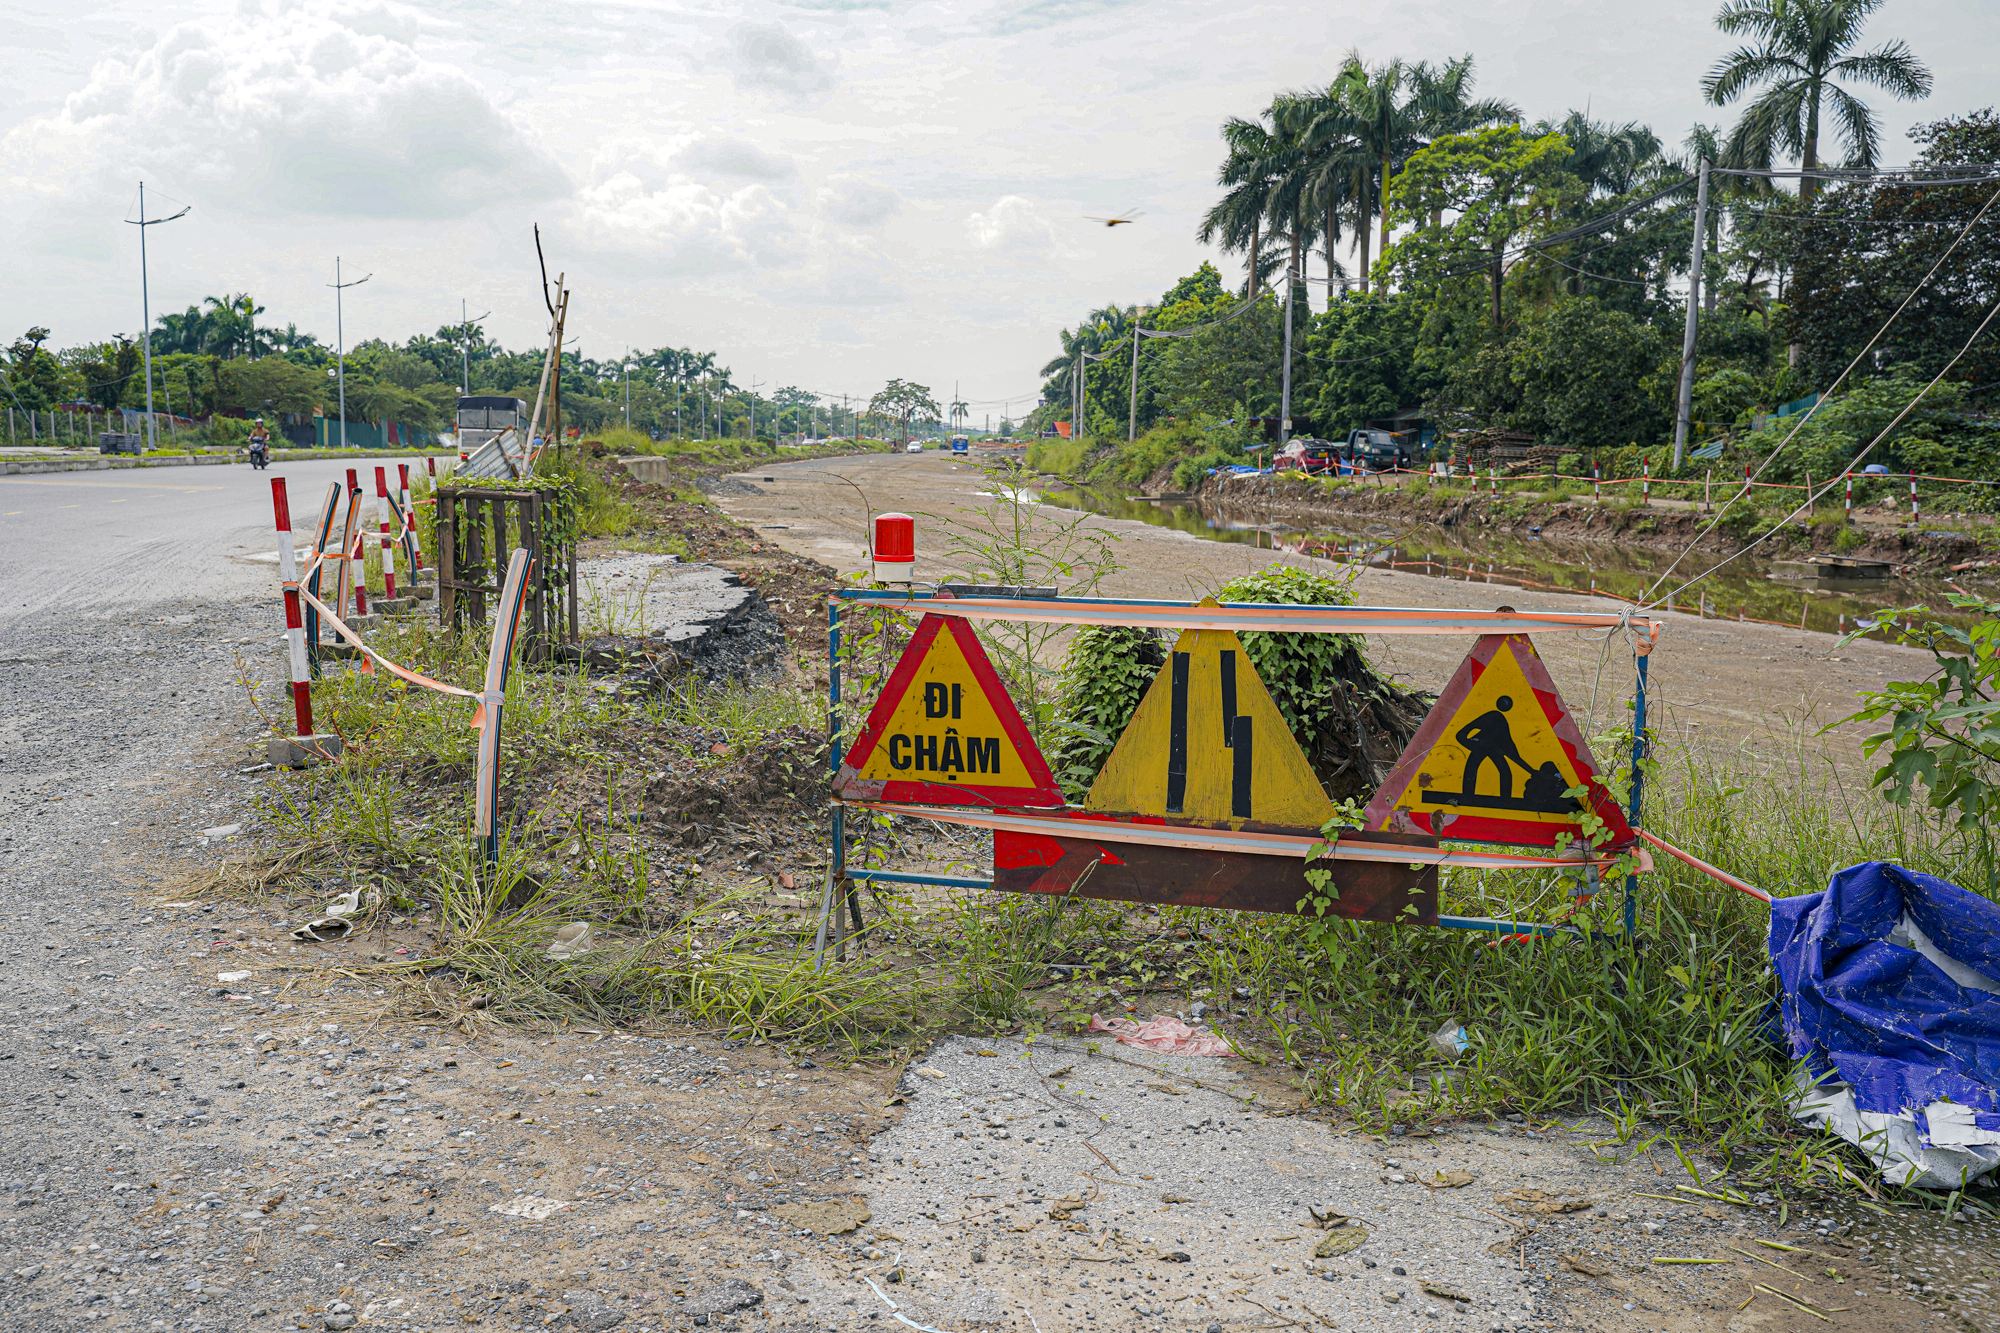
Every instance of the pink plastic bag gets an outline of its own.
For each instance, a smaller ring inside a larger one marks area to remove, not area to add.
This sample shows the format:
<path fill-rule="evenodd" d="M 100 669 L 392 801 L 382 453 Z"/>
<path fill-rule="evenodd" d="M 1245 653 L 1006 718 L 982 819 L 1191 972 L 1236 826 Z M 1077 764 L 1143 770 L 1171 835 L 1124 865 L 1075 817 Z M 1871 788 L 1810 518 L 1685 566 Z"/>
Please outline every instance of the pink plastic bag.
<path fill-rule="evenodd" d="M 1092 1033 L 1110 1033 L 1120 1042 L 1163 1053 L 1194 1057 L 1233 1057 L 1237 1054 L 1224 1039 L 1209 1030 L 1191 1028 L 1177 1018 L 1157 1014 L 1150 1022 L 1140 1024 L 1129 1018 L 1118 1017 L 1107 1020 L 1093 1015 L 1089 1028 Z"/>

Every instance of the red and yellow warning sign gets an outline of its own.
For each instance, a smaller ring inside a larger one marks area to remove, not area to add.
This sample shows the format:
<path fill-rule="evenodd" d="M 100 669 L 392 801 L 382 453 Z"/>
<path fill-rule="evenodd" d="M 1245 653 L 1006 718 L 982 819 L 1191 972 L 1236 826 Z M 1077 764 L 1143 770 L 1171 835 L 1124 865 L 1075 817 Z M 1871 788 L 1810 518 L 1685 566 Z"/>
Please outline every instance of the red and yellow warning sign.
<path fill-rule="evenodd" d="M 926 614 L 899 661 L 833 781 L 836 794 L 847 799 L 943 804 L 1044 807 L 1064 805 L 1062 793 L 967 620 Z"/>
<path fill-rule="evenodd" d="M 1454 839 L 1540 846 L 1585 839 L 1588 815 L 1610 833 L 1609 846 L 1621 846 L 1633 839 L 1624 814 L 1599 777 L 1600 768 L 1526 635 L 1484 635 L 1456 672 L 1383 786 L 1365 809 L 1365 829 L 1428 834 Z"/>
<path fill-rule="evenodd" d="M 1242 827 L 1246 821 L 1317 829 L 1336 813 L 1278 708 L 1257 675 L 1235 633 L 1221 630 L 1186 630 L 1175 643 L 1168 660 L 1141 701 L 1086 798 L 1086 810 Z"/>

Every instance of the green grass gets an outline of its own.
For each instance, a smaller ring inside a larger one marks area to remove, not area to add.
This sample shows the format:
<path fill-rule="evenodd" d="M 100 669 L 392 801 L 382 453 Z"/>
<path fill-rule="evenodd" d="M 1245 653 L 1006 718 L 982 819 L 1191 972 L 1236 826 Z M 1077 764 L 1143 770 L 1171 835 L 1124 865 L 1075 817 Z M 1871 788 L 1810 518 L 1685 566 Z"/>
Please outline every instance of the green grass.
<path fill-rule="evenodd" d="M 1278 1067 L 1325 1111 L 1373 1131 L 1516 1110 L 1540 1119 L 1603 1113 L 1628 1137 L 1645 1133 L 1733 1157 L 1741 1183 L 1782 1192 L 1852 1191 L 1875 1174 L 1852 1149 L 1796 1125 L 1785 1106 L 1792 1064 L 1771 1041 L 1765 907 L 1661 855 L 1639 883 L 1637 937 L 1624 935 L 1615 882 L 1596 904 L 1576 906 L 1574 881 L 1550 872 L 1447 871 L 1441 886 L 1445 912 L 1575 925 L 1576 934 L 1524 941 L 1468 932 L 1079 901 L 1053 904 L 1002 893 L 901 888 L 875 896 L 876 941 L 865 958 L 818 970 L 810 955 L 812 915 L 724 887 L 615 825 L 570 823 L 555 805 L 512 827 L 497 872 L 471 862 L 469 792 L 474 740 L 464 701 L 407 689 L 379 674 L 335 674 L 314 689 L 317 706 L 350 746 L 341 765 L 283 777 L 268 810 L 293 861 L 260 872 L 259 882 L 282 887 L 298 865 L 375 887 L 388 911 L 425 907 L 439 923 L 438 957 L 456 979 L 425 978 L 404 962 L 409 1004 L 447 1020 L 538 1024 L 584 1021 L 646 1030 L 676 1024 L 847 1058 L 907 1051 L 939 1030 L 1072 1030 L 1130 997 L 1146 1016 L 1201 1001 L 1249 1057 Z M 1882 801 L 1801 722 L 1774 760 L 1666 746 L 1647 783 L 1647 828 L 1781 897 L 1819 890 L 1839 867 L 1880 858 L 1970 885 L 1974 852 L 1959 835 Z M 791 727 L 824 732 L 824 698 L 794 685 L 617 703 L 573 671 L 537 667 L 512 674 L 505 713 L 502 792 L 521 792 L 536 775 L 603 773 L 605 791 L 634 764 L 629 738 L 699 728 L 686 757 L 704 765 L 714 731 L 750 750 Z M 382 652 L 443 680 L 475 686 L 484 642 L 417 621 L 379 636 Z M 564 963 L 542 954 L 556 925 L 591 920 L 606 932 L 601 950 Z M 911 828 L 859 821 L 858 862 L 890 860 Z M 1441 1060 L 1426 1040 L 1447 1019 L 1464 1025 L 1472 1044 L 1457 1060 Z M 818 865 L 797 867 L 800 895 L 816 898 Z M 983 852 L 965 841 L 962 872 L 983 873 Z M 1628 739 L 1599 737 L 1600 756 L 1626 754 Z"/>

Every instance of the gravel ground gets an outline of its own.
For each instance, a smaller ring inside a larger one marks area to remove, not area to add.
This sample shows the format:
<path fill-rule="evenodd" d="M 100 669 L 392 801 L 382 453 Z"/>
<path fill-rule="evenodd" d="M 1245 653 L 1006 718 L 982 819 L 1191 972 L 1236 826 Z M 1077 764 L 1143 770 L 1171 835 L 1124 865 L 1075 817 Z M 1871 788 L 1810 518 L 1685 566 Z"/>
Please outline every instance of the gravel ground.
<path fill-rule="evenodd" d="M 1183 1329 L 1322 1327 L 1785 1330 L 1826 1326 L 1766 1295 L 1739 1313 L 1749 1275 L 1830 1306 L 1841 1329 L 1989 1328 L 1994 1257 L 1986 1228 L 1900 1224 L 1840 1233 L 1793 1214 L 1789 1277 L 1738 1259 L 1731 1267 L 1661 1268 L 1653 1255 L 1732 1256 L 1741 1238 L 1775 1231 L 1778 1213 L 1668 1202 L 1678 1165 L 1660 1149 L 1620 1167 L 1595 1162 L 1592 1129 L 1462 1128 L 1424 1139 L 1370 1140 L 1299 1112 L 1280 1074 L 1228 1061 L 1172 1062 L 1102 1044 L 951 1037 L 901 1070 L 811 1068 L 699 1034 L 448 1030 L 413 1020 L 364 963 L 419 947 L 421 918 L 330 946 L 295 945 L 288 928 L 318 904 L 298 899 L 249 904 L 193 892 L 218 859 L 258 835 L 259 722 L 232 678 L 239 656 L 266 681 L 281 669 L 268 570 L 191 588 L 185 570 L 164 577 L 146 550 L 112 551 L 138 591 L 111 597 L 76 573 L 77 597 L 0 612 L 0 955 L 7 963 L 0 1012 L 0 1328 L 174 1330 L 729 1327 L 836 1329 L 886 1326 Z M 1354 1216 L 1370 1238 L 1352 1253 L 1321 1261 L 1309 1205 Z M 1537 1205 L 1580 1198 L 1587 1210 L 1547 1215 Z M 1440 1171 L 1471 1173 L 1470 1184 L 1436 1187 Z M 251 526 L 225 537 L 260 551 Z"/>

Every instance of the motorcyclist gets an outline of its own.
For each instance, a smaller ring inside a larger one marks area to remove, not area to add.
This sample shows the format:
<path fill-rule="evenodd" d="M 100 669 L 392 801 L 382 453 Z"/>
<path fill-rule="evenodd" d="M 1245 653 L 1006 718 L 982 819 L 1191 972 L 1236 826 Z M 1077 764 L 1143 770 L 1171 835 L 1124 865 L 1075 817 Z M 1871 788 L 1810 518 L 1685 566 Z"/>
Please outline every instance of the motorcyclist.
<path fill-rule="evenodd" d="M 270 433 L 262 418 L 257 418 L 248 437 L 250 458 L 254 467 L 263 468 L 268 462 Z"/>

